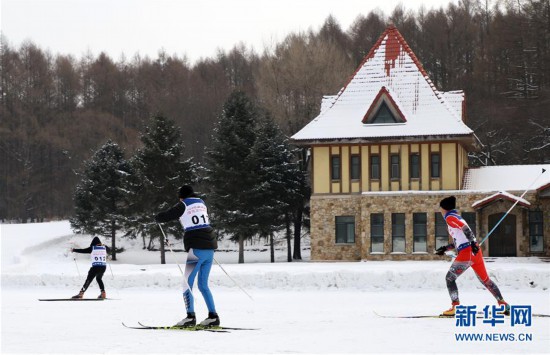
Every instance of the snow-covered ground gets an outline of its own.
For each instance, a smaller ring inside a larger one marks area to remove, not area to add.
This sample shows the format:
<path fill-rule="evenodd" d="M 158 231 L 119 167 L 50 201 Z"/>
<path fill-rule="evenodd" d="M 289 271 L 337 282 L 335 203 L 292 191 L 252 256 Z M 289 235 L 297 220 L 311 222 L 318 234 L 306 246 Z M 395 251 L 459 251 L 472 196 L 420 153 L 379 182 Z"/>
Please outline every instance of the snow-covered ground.
<path fill-rule="evenodd" d="M 550 318 L 532 318 L 532 326 L 520 325 L 511 326 L 510 321 L 492 326 L 478 319 L 476 326 L 458 327 L 453 319 L 406 319 L 380 318 L 374 312 L 390 315 L 438 314 L 450 304 L 444 279 L 450 260 L 435 262 L 387 262 L 325 263 L 309 262 L 309 250 L 304 250 L 305 262 L 286 263 L 285 250 L 277 250 L 277 263 L 269 264 L 269 250 L 262 244 L 250 245 L 245 257 L 247 264 L 238 264 L 235 251 L 216 252 L 216 258 L 230 275 L 252 296 L 252 301 L 216 265 L 211 272 L 211 287 L 223 325 L 262 329 L 227 333 L 133 330 L 124 328 L 120 322 L 135 325 L 139 322 L 169 326 L 186 315 L 181 293 L 182 277 L 173 257 L 181 264 L 185 259 L 186 253 L 166 254 L 168 264 L 159 265 L 159 253 L 142 250 L 142 240 L 120 240 L 125 249 L 104 276 L 108 296 L 117 299 L 103 302 L 39 302 L 37 298 L 54 298 L 71 296 L 79 290 L 89 267 L 88 255 L 68 253 L 71 246 L 88 247 L 91 236 L 74 236 L 66 221 L 40 224 L 0 224 L 1 257 L 1 353 L 333 353 L 550 353 Z M 550 314 L 550 264 L 535 258 L 488 259 L 487 269 L 511 304 L 532 306 L 533 313 Z M 479 310 L 494 303 L 492 296 L 482 287 L 470 270 L 458 280 L 462 305 L 476 305 Z M 206 307 L 199 292 L 195 291 L 198 318 L 206 317 Z M 483 334 L 483 341 L 462 341 L 455 339 L 458 334 Z M 99 292 L 94 282 L 85 297 L 96 297 Z M 229 250 L 230 245 L 223 242 L 221 250 Z M 532 340 L 520 341 L 522 335 L 528 335 Z M 502 339 L 514 335 L 514 341 Z"/>

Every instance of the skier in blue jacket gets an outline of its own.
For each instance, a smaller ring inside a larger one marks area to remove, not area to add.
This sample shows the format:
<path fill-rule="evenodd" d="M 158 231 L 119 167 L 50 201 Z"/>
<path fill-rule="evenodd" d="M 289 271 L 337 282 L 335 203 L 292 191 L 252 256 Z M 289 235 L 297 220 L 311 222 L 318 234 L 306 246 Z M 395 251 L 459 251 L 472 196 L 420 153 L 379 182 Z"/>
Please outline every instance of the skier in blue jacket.
<path fill-rule="evenodd" d="M 93 239 L 89 247 L 82 249 L 71 249 L 72 252 L 90 254 L 91 256 L 92 265 L 90 269 L 86 280 L 79 293 L 71 298 L 81 299 L 92 281 L 96 279 L 101 292 L 98 298 L 105 299 L 106 295 L 105 287 L 102 278 L 106 270 L 107 264 L 107 255 L 110 254 L 110 248 L 102 244 L 99 238 L 96 235 Z"/>
<path fill-rule="evenodd" d="M 198 274 L 198 287 L 206 303 L 209 312 L 207 317 L 199 326 L 208 327 L 219 326 L 220 320 L 215 308 L 214 300 L 208 285 L 209 274 L 213 263 L 214 252 L 217 247 L 217 240 L 209 221 L 207 208 L 203 200 L 195 194 L 192 187 L 184 184 L 179 190 L 179 202 L 168 210 L 159 213 L 154 217 L 157 223 L 179 219 L 184 231 L 183 241 L 185 250 L 188 254 L 185 270 L 185 281 L 183 295 L 187 313 L 186 317 L 175 325 L 181 327 L 192 327 L 196 326 L 196 320 L 192 290 L 195 278 Z"/>

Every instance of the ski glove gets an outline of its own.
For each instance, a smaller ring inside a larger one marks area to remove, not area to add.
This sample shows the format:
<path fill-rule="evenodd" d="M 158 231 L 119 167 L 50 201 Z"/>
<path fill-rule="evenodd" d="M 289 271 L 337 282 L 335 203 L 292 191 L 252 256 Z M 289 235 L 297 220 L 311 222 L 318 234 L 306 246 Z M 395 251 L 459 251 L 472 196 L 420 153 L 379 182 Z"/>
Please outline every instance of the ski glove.
<path fill-rule="evenodd" d="M 476 255 L 479 251 L 479 247 L 475 241 L 471 241 L 473 242 L 470 242 L 470 244 L 473 255 Z"/>
<path fill-rule="evenodd" d="M 437 251 L 434 253 L 441 256 L 444 255 L 445 251 L 447 251 L 447 246 L 442 246 L 435 250 Z"/>

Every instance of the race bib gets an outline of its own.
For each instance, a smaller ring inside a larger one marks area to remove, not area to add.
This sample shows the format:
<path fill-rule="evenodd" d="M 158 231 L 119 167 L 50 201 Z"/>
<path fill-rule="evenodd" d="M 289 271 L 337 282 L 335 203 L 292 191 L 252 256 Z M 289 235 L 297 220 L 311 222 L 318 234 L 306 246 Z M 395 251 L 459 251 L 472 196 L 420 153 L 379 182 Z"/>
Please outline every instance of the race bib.
<path fill-rule="evenodd" d="M 208 215 L 207 208 L 203 201 L 198 198 L 189 198 L 182 200 L 185 205 L 185 210 L 183 214 L 180 218 L 180 222 L 182 225 L 185 231 L 188 231 L 196 229 L 205 228 L 210 226 L 209 221 Z"/>
<path fill-rule="evenodd" d="M 93 246 L 92 248 L 91 256 L 92 266 L 106 266 L 107 254 L 106 247 L 104 246 Z"/>

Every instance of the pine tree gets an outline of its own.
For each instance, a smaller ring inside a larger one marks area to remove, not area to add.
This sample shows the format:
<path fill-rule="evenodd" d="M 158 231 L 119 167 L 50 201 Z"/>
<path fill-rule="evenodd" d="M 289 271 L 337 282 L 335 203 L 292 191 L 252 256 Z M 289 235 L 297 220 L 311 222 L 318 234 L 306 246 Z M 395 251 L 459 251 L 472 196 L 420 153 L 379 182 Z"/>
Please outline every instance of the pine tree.
<path fill-rule="evenodd" d="M 256 109 L 248 97 L 242 92 L 237 91 L 232 93 L 224 105 L 222 113 L 214 131 L 211 147 L 206 153 L 208 172 L 208 180 L 211 192 L 209 205 L 213 216 L 212 220 L 214 225 L 231 236 L 233 240 L 238 240 L 239 248 L 239 263 L 244 263 L 244 241 L 254 236 L 255 232 L 253 227 L 255 208 L 250 202 L 251 187 L 253 168 L 250 157 L 251 151 L 255 141 Z"/>
<path fill-rule="evenodd" d="M 292 208 L 300 187 L 300 181 L 304 176 L 294 158 L 295 153 L 290 147 L 288 140 L 269 114 L 265 114 L 259 122 L 256 140 L 251 153 L 251 160 L 254 164 L 251 197 L 251 204 L 256 206 L 254 217 L 255 225 L 261 236 L 268 236 L 270 240 L 271 254 L 271 262 L 274 262 L 274 243 L 273 239 L 274 233 L 290 225 L 290 217 L 292 213 Z M 290 233 L 287 231 L 287 238 L 288 261 L 292 261 L 291 252 Z"/>
<path fill-rule="evenodd" d="M 122 149 L 114 142 L 108 141 L 95 153 L 89 161 L 85 162 L 81 180 L 77 187 L 74 195 L 75 207 L 75 215 L 70 220 L 71 226 L 76 233 L 85 233 L 112 238 L 112 259 L 116 261 L 116 233 L 125 222 L 126 216 L 127 197 L 126 192 L 128 176 L 132 174 L 130 164 L 125 160 Z"/>
<path fill-rule="evenodd" d="M 143 145 L 131 159 L 131 163 L 135 170 L 140 183 L 132 188 L 133 201 L 131 222 L 127 226 L 128 234 L 135 236 L 150 236 L 152 241 L 157 238 L 160 240 L 161 264 L 165 264 L 164 237 L 159 227 L 154 221 L 154 217 L 157 213 L 170 207 L 170 200 L 177 204 L 178 190 L 182 184 L 195 184 L 198 180 L 198 165 L 193 162 L 192 158 L 184 159 L 183 155 L 185 147 L 181 138 L 181 133 L 175 122 L 159 114 L 152 118 L 141 139 Z M 179 239 L 183 235 L 181 227 L 176 220 L 164 227 L 165 234 L 172 235 Z"/>

